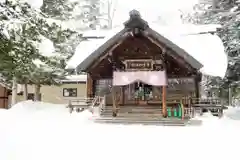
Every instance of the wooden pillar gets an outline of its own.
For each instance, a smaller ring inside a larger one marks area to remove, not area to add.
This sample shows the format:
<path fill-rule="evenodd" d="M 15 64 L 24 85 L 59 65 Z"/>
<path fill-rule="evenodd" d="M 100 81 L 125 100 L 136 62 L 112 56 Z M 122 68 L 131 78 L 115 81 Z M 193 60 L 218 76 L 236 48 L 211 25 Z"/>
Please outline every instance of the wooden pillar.
<path fill-rule="evenodd" d="M 200 95 L 200 86 L 199 85 L 202 79 L 202 74 L 200 73 L 198 73 L 194 80 L 195 80 L 195 88 L 196 90 L 195 95 L 197 99 L 201 98 Z"/>
<path fill-rule="evenodd" d="M 125 88 L 127 87 L 123 86 L 122 85 L 121 92 L 121 105 L 124 105 L 125 99 Z"/>
<path fill-rule="evenodd" d="M 166 99 L 166 86 L 162 86 L 162 113 L 163 117 L 167 117 L 167 112 Z"/>
<path fill-rule="evenodd" d="M 88 72 L 87 77 L 87 85 L 86 83 L 87 87 L 87 97 L 89 98 L 93 96 L 93 80 L 90 74 Z"/>
<path fill-rule="evenodd" d="M 200 83 L 202 79 L 202 74 L 201 73 L 197 73 L 196 77 L 194 78 L 195 88 L 195 96 L 196 98 L 194 103 L 199 103 L 200 99 L 201 99 L 200 92 Z"/>
<path fill-rule="evenodd" d="M 113 105 L 112 110 L 112 116 L 115 117 L 117 116 L 117 112 L 116 99 L 115 87 L 113 85 L 112 87 L 112 94 L 111 92 L 112 96 L 112 101 Z"/>
<path fill-rule="evenodd" d="M 196 90 L 195 95 L 197 99 L 197 101 L 200 97 L 200 93 L 199 82 L 196 78 L 195 81 L 195 92 Z"/>
<path fill-rule="evenodd" d="M 182 120 L 184 120 L 185 116 L 185 107 L 183 102 L 181 100 L 182 107 L 181 105 L 182 112 L 181 110 L 182 114 Z M 189 114 L 189 113 L 188 112 L 188 114 Z"/>
<path fill-rule="evenodd" d="M 168 86 L 162 86 L 162 113 L 163 117 L 165 117 L 166 119 L 167 115 L 167 110 L 166 95 L 167 89 L 166 87 Z M 164 48 L 162 50 L 162 65 L 161 70 L 166 72 L 165 73 L 166 79 L 167 77 L 167 61 L 166 56 L 167 50 L 168 49 Z M 167 83 L 168 85 L 168 82 Z"/>

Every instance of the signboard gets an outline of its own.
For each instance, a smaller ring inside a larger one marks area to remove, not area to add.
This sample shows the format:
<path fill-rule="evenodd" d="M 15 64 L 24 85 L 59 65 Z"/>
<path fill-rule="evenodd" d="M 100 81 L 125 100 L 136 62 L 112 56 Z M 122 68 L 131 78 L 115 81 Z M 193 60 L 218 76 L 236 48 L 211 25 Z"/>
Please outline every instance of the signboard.
<path fill-rule="evenodd" d="M 152 70 L 153 66 L 152 60 L 127 60 L 125 61 L 126 69 L 129 70 Z"/>

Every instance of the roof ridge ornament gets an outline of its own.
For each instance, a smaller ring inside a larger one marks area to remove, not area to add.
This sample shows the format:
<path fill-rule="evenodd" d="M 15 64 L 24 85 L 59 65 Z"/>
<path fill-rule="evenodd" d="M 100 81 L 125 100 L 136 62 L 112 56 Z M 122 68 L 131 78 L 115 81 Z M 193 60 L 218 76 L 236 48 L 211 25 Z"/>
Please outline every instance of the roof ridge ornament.
<path fill-rule="evenodd" d="M 134 9 L 129 12 L 130 19 L 135 18 L 141 18 L 140 12 Z"/>
<path fill-rule="evenodd" d="M 140 12 L 134 9 L 133 11 L 132 9 L 129 13 L 129 17 L 130 16 L 129 20 L 124 23 L 125 28 L 133 29 L 137 28 L 143 30 L 144 30 L 149 27 L 148 24 L 148 22 L 141 18 Z"/>

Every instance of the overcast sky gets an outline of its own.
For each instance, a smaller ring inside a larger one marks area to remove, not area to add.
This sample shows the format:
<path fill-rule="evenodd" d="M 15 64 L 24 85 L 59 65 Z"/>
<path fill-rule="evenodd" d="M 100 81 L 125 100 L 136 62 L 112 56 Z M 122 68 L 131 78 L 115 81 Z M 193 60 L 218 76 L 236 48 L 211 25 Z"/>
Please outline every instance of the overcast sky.
<path fill-rule="evenodd" d="M 142 17 L 149 22 L 154 22 L 161 17 L 161 24 L 174 25 L 180 24 L 181 23 L 180 14 L 182 12 L 189 12 L 192 10 L 193 6 L 199 2 L 199 0 L 111 0 L 114 2 L 116 11 L 115 12 L 113 20 L 113 26 L 117 26 L 122 25 L 122 23 L 128 19 L 129 11 L 135 9 L 139 11 L 140 11 Z M 42 1 L 44 0 L 23 0 L 21 1 L 26 1 L 30 3 L 33 7 L 38 8 L 42 5 Z M 71 1 L 79 1 L 77 0 L 68 0 Z M 107 0 L 101 0 L 104 1 L 109 1 Z"/>
<path fill-rule="evenodd" d="M 116 11 L 114 17 L 114 22 L 113 20 L 114 25 L 118 24 L 124 21 L 128 18 L 128 13 L 133 9 L 139 10 L 143 18 L 151 22 L 152 21 L 156 21 L 158 16 L 162 16 L 160 17 L 169 24 L 177 24 L 181 23 L 180 20 L 180 10 L 184 12 L 186 12 L 192 10 L 193 6 L 193 5 L 197 4 L 199 0 L 113 0 L 116 4 Z"/>

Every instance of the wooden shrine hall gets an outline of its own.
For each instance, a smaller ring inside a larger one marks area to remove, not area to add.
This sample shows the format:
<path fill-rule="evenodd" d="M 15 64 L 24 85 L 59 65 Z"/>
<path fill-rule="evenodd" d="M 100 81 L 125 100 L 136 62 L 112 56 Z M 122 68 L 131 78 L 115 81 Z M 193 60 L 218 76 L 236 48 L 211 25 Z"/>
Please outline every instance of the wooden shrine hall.
<path fill-rule="evenodd" d="M 124 23 L 124 28 L 110 38 L 101 46 L 92 53 L 82 62 L 78 65 L 77 70 L 87 73 L 87 97 L 106 96 L 106 106 L 112 106 L 112 115 L 117 117 L 118 108 L 131 105 L 132 106 L 142 106 L 147 107 L 152 106 L 156 106 L 162 109 L 162 113 L 165 118 L 167 115 L 167 107 L 176 105 L 176 103 L 180 103 L 187 108 L 189 97 L 195 98 L 199 98 L 199 84 L 201 80 L 201 74 L 199 70 L 203 67 L 203 65 L 175 44 L 158 33 L 151 28 L 146 21 L 142 19 L 139 12 L 135 10 L 131 11 L 129 20 Z"/>

